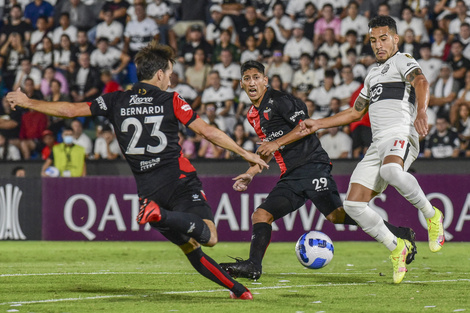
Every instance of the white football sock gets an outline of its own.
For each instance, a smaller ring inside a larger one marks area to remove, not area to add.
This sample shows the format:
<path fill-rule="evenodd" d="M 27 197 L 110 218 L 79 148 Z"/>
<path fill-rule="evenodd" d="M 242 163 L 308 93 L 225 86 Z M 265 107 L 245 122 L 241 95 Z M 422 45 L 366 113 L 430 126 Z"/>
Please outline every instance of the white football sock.
<path fill-rule="evenodd" d="M 431 204 L 427 199 L 418 182 L 414 176 L 409 173 L 404 171 L 400 164 L 394 163 L 387 163 L 389 164 L 382 165 L 380 169 L 380 174 L 383 179 L 396 188 L 399 193 L 418 209 L 422 212 L 425 218 L 429 218 L 434 217 L 435 211 Z"/>
<path fill-rule="evenodd" d="M 397 238 L 386 226 L 383 221 L 382 217 L 375 211 L 369 207 L 367 202 L 361 202 L 345 200 L 343 204 L 344 209 L 349 216 L 356 221 L 361 228 L 368 234 L 379 242 L 383 243 L 391 252 L 396 248 L 397 244 Z"/>

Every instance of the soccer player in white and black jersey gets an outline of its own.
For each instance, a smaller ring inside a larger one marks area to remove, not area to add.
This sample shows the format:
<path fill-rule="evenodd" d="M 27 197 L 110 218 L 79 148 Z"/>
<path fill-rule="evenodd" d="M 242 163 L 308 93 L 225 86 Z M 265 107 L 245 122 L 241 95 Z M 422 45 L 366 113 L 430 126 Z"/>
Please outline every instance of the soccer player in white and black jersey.
<path fill-rule="evenodd" d="M 32 100 L 19 90 L 7 94 L 7 100 L 13 109 L 17 106 L 28 108 L 50 115 L 67 117 L 86 116 L 106 116 L 113 124 L 120 147 L 135 177 L 139 196 L 143 199 L 138 218 L 140 224 L 150 223 L 152 227 L 158 230 L 169 240 L 180 247 L 194 268 L 205 277 L 230 290 L 232 299 L 252 299 L 252 294 L 242 285 L 231 278 L 218 264 L 202 251 L 201 245 L 214 246 L 217 242 L 217 234 L 211 209 L 207 202 L 195 169 L 188 160 L 182 155 L 178 132 L 180 122 L 213 143 L 238 154 L 246 160 L 263 168 L 268 166 L 259 156 L 241 148 L 223 132 L 207 124 L 192 110 L 190 105 L 176 92 L 169 93 L 165 91 L 169 86 L 174 61 L 171 48 L 167 46 L 160 46 L 155 40 L 136 54 L 135 62 L 139 81 L 128 91 L 119 91 L 103 95 L 91 102 L 52 102 Z"/>
<path fill-rule="evenodd" d="M 297 142 L 284 147 L 279 146 L 270 154 L 265 157 L 268 162 L 273 156 L 281 169 L 281 178 L 265 200 L 255 211 L 252 216 L 253 230 L 249 259 L 245 260 L 238 259 L 232 263 L 221 263 L 222 268 L 235 277 L 242 277 L 257 279 L 262 275 L 262 259 L 271 239 L 272 223 L 302 206 L 309 199 L 313 202 L 320 212 L 331 222 L 341 224 L 357 225 L 353 219 L 345 213 L 335 182 L 331 174 L 331 162 L 329 157 L 322 147 L 318 138 L 314 135 L 303 138 Z M 289 94 L 266 87 L 268 81 L 263 64 L 256 61 L 247 61 L 242 66 L 242 78 L 240 84 L 250 99 L 252 104 L 247 114 L 247 119 L 261 140 L 272 143 L 276 146 L 277 139 L 294 129 L 299 122 L 308 118 L 308 112 L 305 103 Z M 253 165 L 245 173 L 235 177 L 234 190 L 242 192 L 246 190 L 256 174 L 261 170 L 258 165 Z M 413 240 L 414 234 L 410 228 L 399 228 L 387 223 L 387 227 L 398 236 L 408 238 Z"/>
<path fill-rule="evenodd" d="M 379 65 L 370 71 L 365 80 L 364 86 L 353 107 L 328 118 L 316 120 L 309 119 L 300 124 L 298 129 L 277 140 L 277 143 L 268 143 L 259 149 L 260 153 L 269 154 L 281 146 L 299 139 L 303 135 L 310 134 L 320 129 L 349 124 L 360 119 L 365 113 L 369 111 L 373 138 L 373 142 L 364 157 L 352 174 L 346 199 L 343 203 L 345 211 L 361 226 L 364 231 L 383 244 L 390 250 L 394 270 L 393 275 L 394 283 L 401 283 L 406 272 L 405 258 L 410 252 L 410 244 L 392 234 L 384 224 L 381 216 L 367 205 L 369 201 L 384 190 L 388 184 L 393 186 L 412 204 L 422 212 L 427 221 L 430 251 L 436 252 L 440 250 L 444 242 L 443 215 L 440 210 L 432 206 L 416 180 L 407 170 L 419 154 L 418 134 L 424 137 L 428 132 L 426 109 L 429 102 L 429 85 L 416 60 L 410 55 L 398 52 L 398 38 L 395 20 L 388 16 L 378 16 L 369 21 L 369 32 L 371 45 Z"/>

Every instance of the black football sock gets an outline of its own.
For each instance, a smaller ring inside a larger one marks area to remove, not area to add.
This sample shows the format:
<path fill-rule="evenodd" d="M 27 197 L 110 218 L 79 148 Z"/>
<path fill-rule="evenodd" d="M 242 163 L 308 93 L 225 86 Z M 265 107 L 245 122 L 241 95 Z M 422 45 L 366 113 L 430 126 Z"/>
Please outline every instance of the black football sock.
<path fill-rule="evenodd" d="M 249 259 L 257 266 L 261 267 L 263 257 L 270 242 L 271 238 L 272 228 L 271 224 L 265 223 L 257 223 L 253 225 L 253 229 L 250 250 L 250 254 Z"/>
<path fill-rule="evenodd" d="M 188 259 L 192 265 L 200 274 L 218 284 L 229 289 L 238 297 L 240 296 L 247 290 L 244 286 L 233 279 L 220 267 L 220 265 L 202 251 L 200 247 L 195 250 L 191 252 L 186 255 Z"/>
<path fill-rule="evenodd" d="M 410 235 L 409 237 L 409 233 L 408 228 L 400 227 L 395 226 L 384 220 L 384 222 L 386 226 L 396 237 L 409 240 Z"/>
<path fill-rule="evenodd" d="M 179 232 L 193 238 L 197 241 L 202 244 L 209 242 L 211 235 L 210 229 L 200 216 L 190 213 L 178 212 L 170 211 L 160 208 L 162 218 L 159 222 L 153 223 L 157 226 L 169 227 L 169 228 Z"/>

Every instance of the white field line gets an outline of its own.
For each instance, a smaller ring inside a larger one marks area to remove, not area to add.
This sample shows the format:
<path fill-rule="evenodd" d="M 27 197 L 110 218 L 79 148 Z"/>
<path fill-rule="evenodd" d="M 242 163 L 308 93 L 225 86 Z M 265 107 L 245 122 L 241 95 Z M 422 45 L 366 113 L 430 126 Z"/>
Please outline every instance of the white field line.
<path fill-rule="evenodd" d="M 30 301 L 26 301 L 10 302 L 0 303 L 0 306 L 5 305 L 30 304 L 46 303 L 66 301 L 74 301 L 91 300 L 112 298 L 127 297 L 134 297 L 145 296 L 143 295 L 109 295 L 107 296 L 102 296 L 86 297 L 74 298 L 52 299 Z M 281 286 L 252 287 L 250 287 L 250 290 L 261 290 L 280 289 L 299 288 L 322 287 L 330 287 L 353 286 L 360 286 L 371 285 L 372 282 L 368 283 L 345 283 L 335 284 L 329 283 L 321 284 L 303 285 Z M 470 283 L 470 279 L 452 279 L 448 280 L 440 280 L 418 281 L 403 281 L 404 284 L 440 283 L 455 282 L 463 282 Z M 217 289 L 215 290 L 197 290 L 183 291 L 163 292 L 159 294 L 183 294 L 204 293 L 223 292 L 227 292 L 227 289 Z"/>

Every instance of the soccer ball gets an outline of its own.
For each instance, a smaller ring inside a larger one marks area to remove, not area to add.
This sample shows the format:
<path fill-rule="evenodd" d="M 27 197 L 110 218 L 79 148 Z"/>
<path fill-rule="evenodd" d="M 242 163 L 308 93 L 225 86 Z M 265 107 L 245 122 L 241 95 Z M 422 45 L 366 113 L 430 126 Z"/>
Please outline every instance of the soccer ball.
<path fill-rule="evenodd" d="M 311 231 L 302 235 L 299 239 L 296 244 L 295 251 L 298 259 L 301 264 L 307 268 L 312 269 L 319 269 L 324 267 L 329 264 L 333 257 L 334 251 L 334 247 L 332 242 L 330 238 L 325 234 L 321 232 L 317 231 Z"/>

